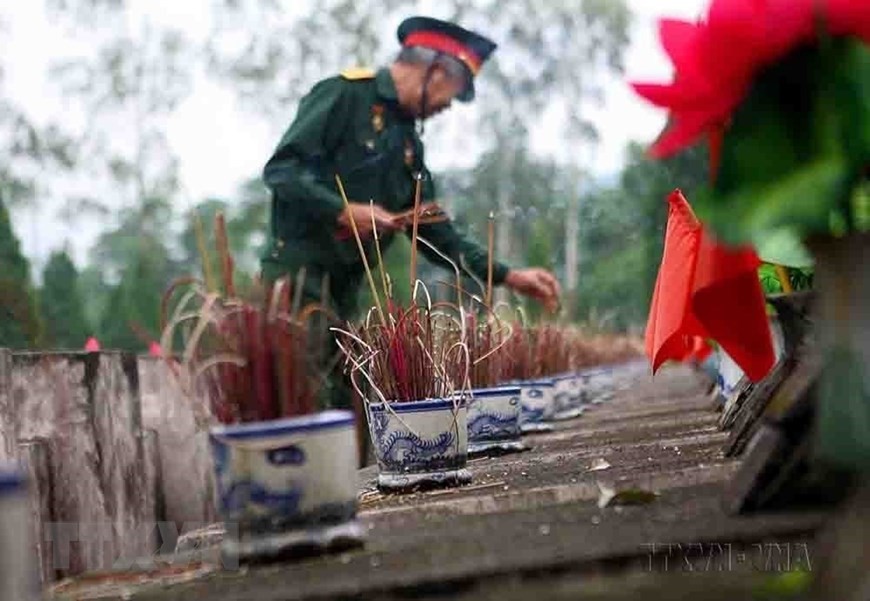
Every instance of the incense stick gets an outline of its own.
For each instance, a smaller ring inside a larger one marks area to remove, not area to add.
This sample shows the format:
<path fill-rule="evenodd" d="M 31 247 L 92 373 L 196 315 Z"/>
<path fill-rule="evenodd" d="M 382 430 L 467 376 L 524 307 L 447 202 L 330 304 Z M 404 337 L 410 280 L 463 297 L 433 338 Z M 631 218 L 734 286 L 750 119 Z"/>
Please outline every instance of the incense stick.
<path fill-rule="evenodd" d="M 414 207 L 412 218 L 411 262 L 410 271 L 410 288 L 413 289 L 417 278 L 417 241 L 419 221 L 419 211 L 421 199 L 421 187 L 422 177 L 419 172 L 416 176 L 416 181 Z"/>
<path fill-rule="evenodd" d="M 486 307 L 492 307 L 493 280 L 494 244 L 494 213 L 491 211 L 489 215 L 488 228 L 488 268 L 487 277 L 486 300 Z"/>
<path fill-rule="evenodd" d="M 231 298 L 236 296 L 233 275 L 234 266 L 232 257 L 230 252 L 225 219 L 223 213 L 219 211 L 215 215 L 215 243 L 222 275 L 224 291 L 225 296 Z"/>
<path fill-rule="evenodd" d="M 348 214 L 348 218 L 363 262 L 367 278 L 382 324 L 386 325 L 386 321 L 380 301 L 378 292 L 374 282 L 365 252 L 352 211 L 341 180 L 337 173 L 335 178 L 341 196 Z"/>

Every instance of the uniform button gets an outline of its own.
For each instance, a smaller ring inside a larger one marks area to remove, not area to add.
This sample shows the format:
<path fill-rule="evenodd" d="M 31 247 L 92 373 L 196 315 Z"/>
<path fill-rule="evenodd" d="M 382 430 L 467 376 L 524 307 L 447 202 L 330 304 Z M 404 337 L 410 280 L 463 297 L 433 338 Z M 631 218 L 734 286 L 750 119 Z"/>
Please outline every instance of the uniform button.
<path fill-rule="evenodd" d="M 285 243 L 282 239 L 278 239 L 276 242 L 276 246 L 279 248 L 283 248 L 285 244 Z"/>

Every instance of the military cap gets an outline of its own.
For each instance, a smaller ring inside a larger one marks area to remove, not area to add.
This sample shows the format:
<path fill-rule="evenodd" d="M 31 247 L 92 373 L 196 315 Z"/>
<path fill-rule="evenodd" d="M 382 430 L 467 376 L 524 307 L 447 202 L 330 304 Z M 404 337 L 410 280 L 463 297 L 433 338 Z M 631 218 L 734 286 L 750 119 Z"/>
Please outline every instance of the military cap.
<path fill-rule="evenodd" d="M 462 101 L 470 101 L 474 96 L 474 86 L 473 81 L 483 64 L 497 47 L 493 41 L 477 33 L 465 29 L 453 23 L 427 17 L 416 16 L 403 20 L 398 29 L 398 38 L 403 47 L 424 47 L 443 53 L 456 59 L 468 69 L 469 75 L 466 88 L 457 98 Z"/>

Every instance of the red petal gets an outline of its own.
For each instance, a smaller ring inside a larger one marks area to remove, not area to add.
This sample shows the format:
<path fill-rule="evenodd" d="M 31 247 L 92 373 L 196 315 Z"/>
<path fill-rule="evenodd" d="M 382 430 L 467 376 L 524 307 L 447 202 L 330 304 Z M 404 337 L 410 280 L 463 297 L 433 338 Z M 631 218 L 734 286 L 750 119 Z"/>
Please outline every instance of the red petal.
<path fill-rule="evenodd" d="M 840 35 L 845 34 L 851 34 L 862 38 L 865 42 L 870 43 L 870 3 L 865 0 L 827 0 L 827 12 L 832 33 Z"/>
<path fill-rule="evenodd" d="M 671 126 L 666 129 L 650 149 L 650 155 L 654 158 L 661 159 L 666 158 L 694 144 L 716 122 L 714 114 L 700 112 L 686 115 L 680 115 Z"/>
<path fill-rule="evenodd" d="M 813 39 L 815 32 L 815 7 L 817 0 L 770 0 L 765 20 L 767 47 L 765 60 L 769 62 L 778 59 L 806 40 Z"/>
<path fill-rule="evenodd" d="M 706 60 L 706 65 L 712 75 L 717 75 L 720 80 L 743 78 L 754 70 L 765 53 L 766 43 L 764 14 L 765 0 L 714 0 L 710 9 L 703 53 Z"/>
<path fill-rule="evenodd" d="M 698 43 L 703 31 L 703 26 L 683 21 L 670 19 L 660 19 L 659 24 L 659 34 L 662 45 L 678 72 L 690 71 L 697 62 Z"/>
<path fill-rule="evenodd" d="M 724 141 L 724 127 L 720 126 L 711 129 L 708 135 L 709 137 L 709 182 L 712 186 L 715 184 L 721 161 L 722 146 Z"/>
<path fill-rule="evenodd" d="M 685 90 L 673 84 L 664 84 L 636 83 L 632 82 L 631 85 L 635 92 L 653 104 L 665 108 L 673 108 L 681 105 L 685 103 Z"/>

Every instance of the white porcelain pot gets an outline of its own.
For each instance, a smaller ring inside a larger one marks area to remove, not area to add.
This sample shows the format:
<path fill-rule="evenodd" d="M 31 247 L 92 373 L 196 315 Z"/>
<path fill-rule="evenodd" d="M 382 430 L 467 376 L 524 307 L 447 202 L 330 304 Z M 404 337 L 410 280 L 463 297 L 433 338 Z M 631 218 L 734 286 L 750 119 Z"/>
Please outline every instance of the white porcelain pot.
<path fill-rule="evenodd" d="M 215 462 L 219 499 L 219 509 L 226 523 L 224 550 L 230 557 L 241 559 L 280 556 L 299 548 L 313 548 L 323 551 L 336 547 L 344 548 L 362 543 L 365 530 L 356 522 L 358 450 L 353 412 L 333 410 L 295 418 L 218 427 L 212 429 L 210 439 Z"/>
<path fill-rule="evenodd" d="M 609 366 L 603 366 L 595 368 L 584 370 L 578 373 L 582 390 L 586 400 L 593 404 L 599 404 L 605 401 L 612 399 L 614 394 L 614 387 L 613 368 Z"/>
<path fill-rule="evenodd" d="M 471 482 L 471 473 L 466 469 L 468 446 L 467 415 L 466 403 L 460 400 L 440 399 L 431 399 L 422 401 L 395 403 L 369 403 L 367 407 L 372 441 L 379 466 L 378 487 L 384 490 L 399 491 L 423 488 L 460 485 Z"/>
<path fill-rule="evenodd" d="M 521 401 L 522 405 L 520 421 L 520 428 L 523 433 L 552 431 L 553 427 L 545 422 L 553 418 L 554 412 L 553 401 L 555 390 L 555 382 L 551 379 L 540 379 L 521 383 Z"/>
<path fill-rule="evenodd" d="M 521 434 L 519 422 L 521 407 L 521 386 L 502 386 L 501 387 L 473 390 L 471 398 L 468 403 L 468 447 L 470 455 L 496 454 L 523 451 L 529 448 L 520 440 Z"/>
<path fill-rule="evenodd" d="M 582 415 L 584 411 L 582 404 L 582 397 L 578 374 L 570 373 L 560 375 L 554 378 L 553 415 L 551 419 L 554 421 L 561 421 L 573 419 Z"/>
<path fill-rule="evenodd" d="M 26 483 L 23 473 L 17 469 L 7 465 L 0 465 L 0 599 L 6 600 L 35 601 L 41 598 L 35 560 L 35 548 L 32 541 Z"/>

